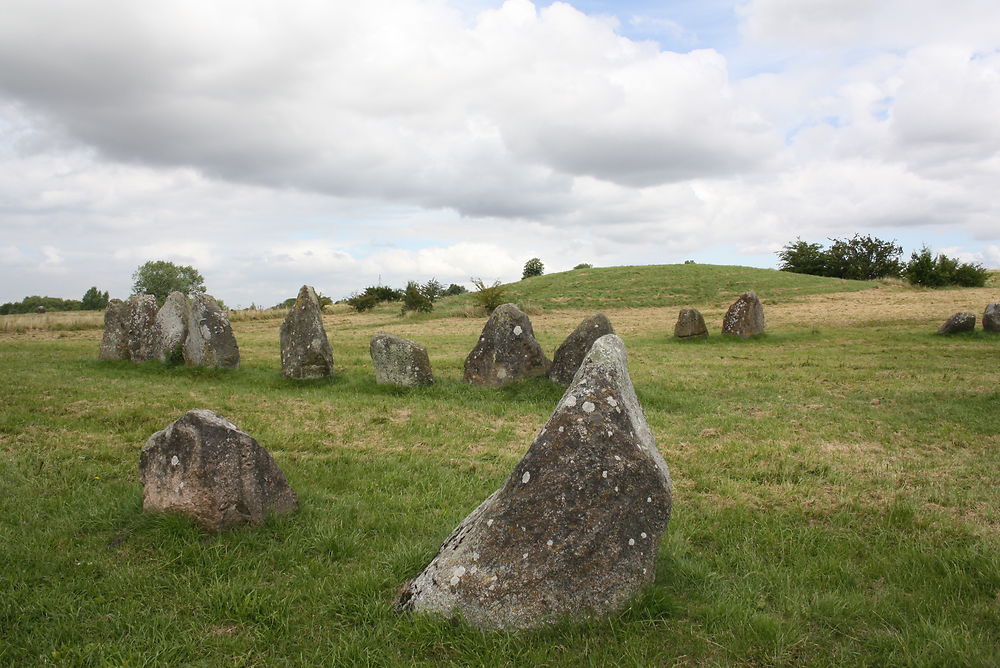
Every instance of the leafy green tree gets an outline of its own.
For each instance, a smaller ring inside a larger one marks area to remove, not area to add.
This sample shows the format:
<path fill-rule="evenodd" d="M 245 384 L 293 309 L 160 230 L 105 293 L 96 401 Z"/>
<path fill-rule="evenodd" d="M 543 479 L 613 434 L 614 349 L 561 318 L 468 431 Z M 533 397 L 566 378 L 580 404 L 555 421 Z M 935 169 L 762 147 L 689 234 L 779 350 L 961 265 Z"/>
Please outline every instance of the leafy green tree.
<path fill-rule="evenodd" d="M 429 312 L 433 310 L 433 300 L 427 296 L 419 284 L 414 281 L 409 281 L 404 292 L 403 304 L 401 308 L 401 314 L 408 311 Z"/>
<path fill-rule="evenodd" d="M 451 283 L 445 291 L 445 296 L 453 296 L 463 294 L 468 292 L 467 288 L 461 285 L 455 283 Z"/>
<path fill-rule="evenodd" d="M 429 300 L 434 301 L 439 297 L 444 295 L 445 292 L 444 287 L 436 278 L 430 278 L 427 282 L 420 286 L 420 290 Z"/>
<path fill-rule="evenodd" d="M 965 287 L 983 287 L 989 275 L 989 271 L 980 265 L 973 263 L 959 263 L 957 259 L 951 258 L 942 253 L 934 256 L 928 246 L 923 246 L 920 250 L 911 254 L 911 258 L 903 270 L 903 276 L 912 284 L 927 287 L 942 287 L 950 285 L 957 285 Z"/>
<path fill-rule="evenodd" d="M 198 271 L 191 266 L 180 266 L 168 261 L 149 261 L 137 268 L 132 277 L 134 282 L 133 287 L 133 294 L 151 294 L 155 296 L 158 303 L 162 304 L 170 292 L 178 291 L 190 296 L 194 294 L 205 292 L 204 279 Z"/>
<path fill-rule="evenodd" d="M 589 263 L 580 263 L 573 267 L 574 270 L 579 269 L 585 269 L 592 268 L 593 265 Z"/>
<path fill-rule="evenodd" d="M 360 313 L 372 310 L 379 302 L 379 300 L 374 294 L 355 294 L 357 293 L 351 295 L 345 302 Z"/>
<path fill-rule="evenodd" d="M 484 308 L 488 313 L 492 313 L 496 308 L 505 303 L 506 295 L 506 290 L 501 284 L 499 280 L 495 281 L 492 285 L 486 285 L 484 281 L 480 278 L 471 278 L 471 281 L 478 290 L 473 294 L 473 298 L 476 304 Z"/>
<path fill-rule="evenodd" d="M 109 292 L 100 292 L 96 286 L 91 286 L 85 293 L 81 300 L 81 310 L 102 310 L 106 308 L 109 302 Z"/>
<path fill-rule="evenodd" d="M 826 275 L 826 256 L 820 243 L 809 243 L 797 238 L 794 242 L 790 242 L 784 246 L 782 250 L 777 252 L 781 263 L 779 270 L 814 275 Z"/>
<path fill-rule="evenodd" d="M 887 242 L 868 235 L 855 234 L 850 240 L 833 239 L 832 245 L 826 253 L 826 275 L 845 279 L 864 280 L 872 280 L 881 278 L 899 276 L 903 268 L 898 259 L 903 250 L 895 241 Z"/>
<path fill-rule="evenodd" d="M 544 275 L 544 266 L 542 262 L 539 258 L 532 258 L 525 263 L 522 276 L 522 280 L 531 277 Z"/>

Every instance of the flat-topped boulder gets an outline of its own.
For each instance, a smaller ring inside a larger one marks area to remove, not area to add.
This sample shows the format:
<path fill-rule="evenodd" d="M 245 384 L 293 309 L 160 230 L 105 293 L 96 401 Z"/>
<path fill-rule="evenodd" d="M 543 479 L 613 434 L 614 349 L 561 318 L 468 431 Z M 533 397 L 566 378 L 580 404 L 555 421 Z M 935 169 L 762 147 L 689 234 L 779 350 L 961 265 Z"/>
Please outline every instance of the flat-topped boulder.
<path fill-rule="evenodd" d="M 950 316 L 940 327 L 936 333 L 940 335 L 947 335 L 965 332 L 970 332 L 975 329 L 976 315 L 971 312 L 959 312 Z"/>
<path fill-rule="evenodd" d="M 129 338 L 128 317 L 129 307 L 127 303 L 119 299 L 110 299 L 104 314 L 104 329 L 99 350 L 98 359 L 104 361 L 129 359 Z"/>
<path fill-rule="evenodd" d="M 158 309 L 155 295 L 132 295 L 128 301 L 128 336 L 129 358 L 136 363 L 155 359 L 156 355 L 153 331 Z"/>
<path fill-rule="evenodd" d="M 432 384 L 434 380 L 426 348 L 413 341 L 380 331 L 370 341 L 370 353 L 373 363 L 377 384 L 390 384 L 405 387 L 418 387 Z"/>
<path fill-rule="evenodd" d="M 703 317 L 699 310 L 694 308 L 683 308 L 679 313 L 674 329 L 674 336 L 681 339 L 707 337 L 709 333 Z"/>
<path fill-rule="evenodd" d="M 659 451 L 629 379 L 624 343 L 612 333 L 596 340 L 548 421 L 503 485 L 461 522 L 426 568 L 402 587 L 394 606 L 400 610 L 459 618 L 481 629 L 517 629 L 537 627 L 562 619 L 577 620 L 609 615 L 622 608 L 654 578 L 658 547 L 671 513 L 671 486 L 668 468 Z"/>
<path fill-rule="evenodd" d="M 188 331 L 188 321 L 190 310 L 190 305 L 186 296 L 177 290 L 169 294 L 164 303 L 157 312 L 153 326 L 152 337 L 152 344 L 154 357 L 162 362 L 170 364 L 178 364 L 183 362 L 183 347 Z"/>
<path fill-rule="evenodd" d="M 554 382 L 565 387 L 569 385 L 583 360 L 595 341 L 605 335 L 614 333 L 614 329 L 606 316 L 602 313 L 598 312 L 584 319 L 564 341 L 555 352 L 549 374 L 549 378 Z"/>
<path fill-rule="evenodd" d="M 192 410 L 162 430 L 152 435 L 141 451 L 139 467 L 143 491 L 143 511 L 179 513 L 186 516 L 210 531 L 220 531 L 242 524 L 260 525 L 269 514 L 289 512 L 297 508 L 298 498 L 270 454 L 245 432 L 220 415 L 210 410 Z"/>
<path fill-rule="evenodd" d="M 534 336 L 530 320 L 516 305 L 509 303 L 498 307 L 489 318 L 475 347 L 466 358 L 464 366 L 464 381 L 472 384 L 490 386 L 498 386 L 528 377 L 548 374 L 551 364 Z"/>
<path fill-rule="evenodd" d="M 982 326 L 984 331 L 991 332 L 1000 332 L 1000 303 L 993 302 L 987 305 L 982 316 Z"/>
<path fill-rule="evenodd" d="M 311 286 L 302 285 L 294 304 L 281 325 L 279 335 L 282 372 L 285 377 L 300 379 L 329 377 L 333 375 L 333 353 L 324 328 L 321 309 L 317 295 Z"/>
<path fill-rule="evenodd" d="M 188 325 L 188 332 L 183 349 L 185 363 L 190 366 L 200 366 L 216 368 L 238 368 L 240 359 L 238 345 L 227 316 L 212 296 L 200 293 L 192 297 Z"/>
<path fill-rule="evenodd" d="M 763 305 L 755 293 L 751 290 L 742 294 L 729 308 L 723 319 L 722 334 L 733 335 L 746 338 L 765 332 L 765 322 Z"/>

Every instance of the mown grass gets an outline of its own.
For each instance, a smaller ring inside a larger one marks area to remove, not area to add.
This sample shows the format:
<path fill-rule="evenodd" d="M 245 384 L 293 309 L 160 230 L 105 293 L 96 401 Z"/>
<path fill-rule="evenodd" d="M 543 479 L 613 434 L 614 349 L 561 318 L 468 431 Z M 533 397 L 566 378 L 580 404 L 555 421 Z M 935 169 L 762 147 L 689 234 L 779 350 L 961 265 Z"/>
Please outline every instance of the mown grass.
<path fill-rule="evenodd" d="M 293 383 L 280 376 L 276 319 L 236 322 L 244 363 L 235 373 L 96 361 L 99 330 L 0 337 L 0 357 L 9 389 L 0 420 L 0 659 L 3 665 L 443 665 L 996 665 L 1000 660 L 1000 439 L 996 414 L 1000 401 L 1000 338 L 980 332 L 945 339 L 932 333 L 952 308 L 947 294 L 928 317 L 886 310 L 875 319 L 841 317 L 836 309 L 859 308 L 854 296 L 828 295 L 821 316 L 802 317 L 810 301 L 769 302 L 766 290 L 758 289 L 768 305 L 769 333 L 752 341 L 720 337 L 682 343 L 669 336 L 677 308 L 605 309 L 627 344 L 633 381 L 674 480 L 674 514 L 661 547 L 656 583 L 624 612 L 605 620 L 518 634 L 477 632 L 459 624 L 397 615 L 389 606 L 396 588 L 419 571 L 458 521 L 500 484 L 552 410 L 562 391 L 541 378 L 495 391 L 463 385 L 461 365 L 483 322 L 472 318 L 404 319 L 388 314 L 326 316 L 339 374 L 331 381 Z M 137 453 L 150 434 L 194 407 L 213 408 L 230 418 L 270 450 L 301 497 L 302 509 L 260 527 L 209 536 L 180 518 L 142 514 Z M 369 336 L 384 328 L 427 344 L 438 380 L 430 389 L 402 390 L 375 385 L 367 351 Z M 587 312 L 548 309 L 532 321 L 549 354 Z M 717 319 L 716 303 L 692 302 Z"/>

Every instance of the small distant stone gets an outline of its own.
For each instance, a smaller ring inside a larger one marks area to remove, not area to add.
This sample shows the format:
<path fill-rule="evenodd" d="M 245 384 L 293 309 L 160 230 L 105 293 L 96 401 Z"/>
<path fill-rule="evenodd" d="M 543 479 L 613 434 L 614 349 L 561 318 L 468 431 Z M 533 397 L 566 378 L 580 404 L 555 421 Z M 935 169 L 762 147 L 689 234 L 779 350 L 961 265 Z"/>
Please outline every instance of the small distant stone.
<path fill-rule="evenodd" d="M 744 293 L 730 306 L 724 317 L 722 330 L 722 334 L 739 336 L 745 338 L 765 332 L 765 322 L 763 305 L 755 293 L 751 290 Z"/>
<path fill-rule="evenodd" d="M 674 336 L 678 338 L 690 338 L 707 337 L 709 333 L 703 317 L 699 310 L 694 308 L 684 308 L 679 313 L 674 330 Z"/>
<path fill-rule="evenodd" d="M 949 317 L 941 326 L 936 333 L 942 335 L 947 335 L 965 332 L 970 332 L 975 329 L 976 317 L 974 313 L 968 312 L 958 312 Z"/>
<path fill-rule="evenodd" d="M 190 313 L 190 304 L 186 296 L 178 290 L 170 293 L 156 315 L 153 327 L 152 342 L 154 356 L 162 362 L 172 364 L 183 363 L 183 347 L 188 331 L 188 320 Z"/>
<path fill-rule="evenodd" d="M 982 318 L 982 322 L 983 330 L 989 332 L 1000 332 L 1000 303 L 993 302 L 987 305 Z"/>
<path fill-rule="evenodd" d="M 386 333 L 380 332 L 371 338 L 370 353 L 373 363 L 377 383 L 397 385 L 403 387 L 415 387 L 431 385 L 434 381 L 428 354 L 426 348 L 413 341 Z"/>
<path fill-rule="evenodd" d="M 295 303 L 282 323 L 279 335 L 281 362 L 283 375 L 288 378 L 304 379 L 329 377 L 333 375 L 333 353 L 322 320 L 322 313 L 318 298 L 313 287 L 304 284 L 298 293 Z"/>
<path fill-rule="evenodd" d="M 551 364 L 536 339 L 528 316 L 513 304 L 508 303 L 498 307 L 489 318 L 475 347 L 466 358 L 464 366 L 464 381 L 476 385 L 497 386 L 532 376 L 548 374 Z"/>
<path fill-rule="evenodd" d="M 549 378 L 554 382 L 564 387 L 569 386 L 580 365 L 595 341 L 605 335 L 614 333 L 614 329 L 606 316 L 602 313 L 598 312 L 584 319 L 556 350 L 549 373 Z"/>
<path fill-rule="evenodd" d="M 241 524 L 260 525 L 269 514 L 291 512 L 299 506 L 297 496 L 270 454 L 251 437 L 213 410 L 191 410 L 164 429 L 152 435 L 141 451 L 139 467 L 143 491 L 143 511 L 181 513 L 210 531 L 222 531 Z"/>
<path fill-rule="evenodd" d="M 188 333 L 184 346 L 184 360 L 188 366 L 198 366 L 235 369 L 239 367 L 240 358 L 238 345 L 227 315 L 219 306 L 215 298 L 207 294 L 199 293 L 192 297 Z"/>

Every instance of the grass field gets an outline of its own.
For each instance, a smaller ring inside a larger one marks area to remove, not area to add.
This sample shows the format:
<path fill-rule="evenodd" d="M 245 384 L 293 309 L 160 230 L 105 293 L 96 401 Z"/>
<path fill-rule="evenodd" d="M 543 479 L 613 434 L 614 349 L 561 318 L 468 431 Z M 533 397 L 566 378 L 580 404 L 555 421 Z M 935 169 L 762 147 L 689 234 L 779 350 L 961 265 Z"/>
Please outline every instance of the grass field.
<path fill-rule="evenodd" d="M 565 272 L 565 280 L 594 281 L 560 288 L 554 274 L 513 285 L 535 307 L 534 330 L 549 355 L 592 307 L 604 310 L 628 346 L 632 379 L 674 481 L 674 513 L 661 546 L 656 582 L 628 609 L 608 620 L 517 634 L 479 632 L 455 623 L 396 615 L 390 608 L 395 590 L 424 566 L 458 521 L 501 483 L 553 409 L 562 391 L 542 378 L 493 391 L 462 384 L 462 363 L 483 326 L 480 317 L 448 317 L 466 306 L 446 303 L 432 315 L 400 319 L 393 311 L 325 316 L 338 370 L 335 380 L 298 383 L 280 377 L 277 318 L 235 321 L 243 363 L 235 372 L 96 361 L 100 329 L 0 328 L 0 362 L 7 388 L 0 416 L 0 665 L 771 665 L 800 666 L 879 665 L 996 666 L 1000 659 L 1000 337 L 977 332 L 943 339 L 933 333 L 949 314 L 1000 301 L 1000 287 L 920 292 L 895 284 L 856 284 L 774 273 L 774 283 L 740 284 L 733 269 L 695 265 L 700 274 L 657 302 L 635 286 L 661 284 L 663 269 L 626 268 Z M 301 511 L 250 529 L 209 536 L 181 518 L 142 514 L 137 454 L 148 437 L 193 407 L 218 410 L 271 451 L 301 498 Z M 439 382 L 427 389 L 401 390 L 375 385 L 367 342 L 380 329 L 426 344 Z M 753 286 L 764 301 L 769 332 L 749 341 L 717 334 L 729 295 Z M 678 308 L 700 307 L 713 333 L 707 340 L 682 342 L 670 337 Z"/>

